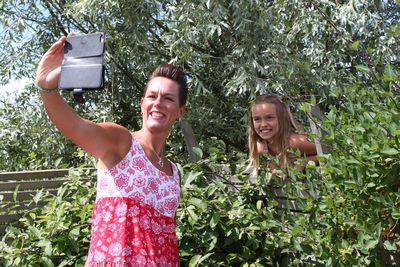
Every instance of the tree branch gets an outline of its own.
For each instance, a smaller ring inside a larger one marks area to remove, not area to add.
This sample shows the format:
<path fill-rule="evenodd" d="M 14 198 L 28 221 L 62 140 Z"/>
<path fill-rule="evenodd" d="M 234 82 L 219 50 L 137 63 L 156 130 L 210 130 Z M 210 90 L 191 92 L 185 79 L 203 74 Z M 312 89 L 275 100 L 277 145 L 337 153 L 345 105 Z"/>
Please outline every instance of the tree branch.
<path fill-rule="evenodd" d="M 54 18 L 57 24 L 59 29 L 65 36 L 69 34 L 67 32 L 64 28 L 63 25 L 56 14 L 54 12 L 49 4 L 50 3 L 52 3 L 52 1 L 44 1 L 44 4 L 47 8 L 50 13 L 51 17 Z"/>

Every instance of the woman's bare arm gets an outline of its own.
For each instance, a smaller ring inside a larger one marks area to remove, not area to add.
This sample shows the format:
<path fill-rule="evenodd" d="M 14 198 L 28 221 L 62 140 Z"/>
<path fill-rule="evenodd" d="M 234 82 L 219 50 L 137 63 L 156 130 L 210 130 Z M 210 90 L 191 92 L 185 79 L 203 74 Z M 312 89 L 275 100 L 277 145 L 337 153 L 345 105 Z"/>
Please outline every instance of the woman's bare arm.
<path fill-rule="evenodd" d="M 58 92 L 51 92 L 42 91 L 41 96 L 48 116 L 64 136 L 71 140 L 77 145 L 92 155 L 101 159 L 107 163 L 109 160 L 113 161 L 117 158 L 122 157 L 129 148 L 131 140 L 129 131 L 123 127 L 113 123 L 95 123 L 80 117 L 69 105 Z M 57 88 L 61 70 L 61 65 L 64 54 L 64 46 L 66 37 L 64 36 L 52 45 L 49 50 L 45 53 L 40 62 L 37 70 L 36 81 L 38 85 L 45 90 Z"/>

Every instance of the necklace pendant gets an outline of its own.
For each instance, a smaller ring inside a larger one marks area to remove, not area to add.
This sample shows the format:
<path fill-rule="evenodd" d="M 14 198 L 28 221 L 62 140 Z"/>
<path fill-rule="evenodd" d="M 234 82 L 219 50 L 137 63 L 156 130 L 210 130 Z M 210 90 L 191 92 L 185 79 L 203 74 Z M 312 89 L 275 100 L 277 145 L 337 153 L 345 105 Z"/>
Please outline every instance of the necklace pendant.
<path fill-rule="evenodd" d="M 159 164 L 162 169 L 163 167 L 163 162 L 161 158 L 160 158 L 158 162 L 158 164 Z"/>

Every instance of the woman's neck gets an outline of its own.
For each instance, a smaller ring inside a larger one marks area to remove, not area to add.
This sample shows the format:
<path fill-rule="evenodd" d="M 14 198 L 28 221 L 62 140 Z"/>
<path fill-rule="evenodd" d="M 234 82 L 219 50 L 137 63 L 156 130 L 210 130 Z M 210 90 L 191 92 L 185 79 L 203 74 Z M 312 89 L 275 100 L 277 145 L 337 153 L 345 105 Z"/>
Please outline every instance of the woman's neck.
<path fill-rule="evenodd" d="M 161 155 L 164 148 L 167 136 L 165 136 L 162 134 L 154 134 L 144 129 L 142 129 L 134 133 L 134 136 L 142 145 L 151 149 L 158 155 Z"/>

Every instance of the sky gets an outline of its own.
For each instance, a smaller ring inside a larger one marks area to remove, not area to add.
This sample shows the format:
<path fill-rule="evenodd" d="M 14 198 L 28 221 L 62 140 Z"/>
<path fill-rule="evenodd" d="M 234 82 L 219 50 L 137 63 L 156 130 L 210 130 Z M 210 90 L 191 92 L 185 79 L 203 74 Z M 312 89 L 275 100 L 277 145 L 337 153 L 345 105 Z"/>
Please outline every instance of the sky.
<path fill-rule="evenodd" d="M 0 100 L 2 100 L 6 99 L 7 102 L 12 101 L 12 99 L 18 95 L 22 90 L 25 86 L 32 82 L 29 78 L 24 78 L 20 80 L 15 80 L 5 85 L 0 85 Z M 2 104 L 2 101 L 0 101 L 0 108 Z"/>
<path fill-rule="evenodd" d="M 15 80 L 5 85 L 0 85 L 0 95 L 6 95 L 10 93 L 15 94 L 16 94 L 24 88 L 24 86 L 25 86 L 31 82 L 30 79 L 26 78 L 24 78 L 20 80 Z"/>

